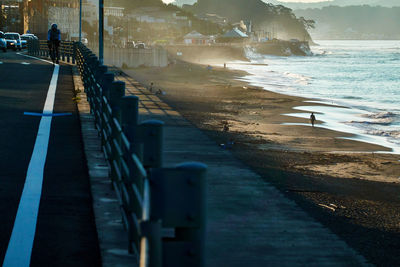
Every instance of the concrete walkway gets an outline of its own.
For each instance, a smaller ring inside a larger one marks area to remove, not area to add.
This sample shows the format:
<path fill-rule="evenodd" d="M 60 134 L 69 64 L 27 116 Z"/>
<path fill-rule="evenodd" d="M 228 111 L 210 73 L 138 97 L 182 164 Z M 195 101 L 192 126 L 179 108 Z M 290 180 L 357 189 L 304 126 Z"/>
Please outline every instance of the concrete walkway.
<path fill-rule="evenodd" d="M 265 182 L 262 178 L 232 156 L 230 152 L 222 149 L 199 130 L 184 119 L 181 115 L 137 83 L 131 78 L 123 75 L 116 78 L 125 82 L 127 86 L 127 95 L 132 94 L 139 96 L 140 100 L 140 120 L 157 119 L 165 122 L 165 138 L 164 165 L 169 166 L 186 161 L 199 161 L 208 165 L 208 207 L 207 266 L 309 266 L 364 266 L 369 265 L 366 260 L 330 231 L 308 215 L 292 201 L 283 196 L 277 189 Z"/>

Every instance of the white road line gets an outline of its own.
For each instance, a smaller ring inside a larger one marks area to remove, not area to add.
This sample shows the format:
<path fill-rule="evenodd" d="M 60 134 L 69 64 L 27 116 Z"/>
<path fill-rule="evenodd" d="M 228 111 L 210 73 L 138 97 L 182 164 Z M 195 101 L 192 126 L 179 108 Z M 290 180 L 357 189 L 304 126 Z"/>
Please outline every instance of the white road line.
<path fill-rule="evenodd" d="M 29 267 L 32 250 L 36 229 L 37 220 L 42 190 L 44 168 L 46 160 L 50 135 L 52 116 L 43 116 L 41 119 L 37 136 L 34 148 L 27 172 L 26 180 L 20 201 L 13 229 L 3 264 L 3 267 Z M 54 69 L 43 111 L 43 114 L 52 114 L 53 110 L 60 65 L 56 65 Z"/>
<path fill-rule="evenodd" d="M 39 58 L 32 56 L 27 55 L 22 53 L 16 53 L 16 54 L 26 57 L 38 60 L 49 63 L 49 64 L 53 64 L 53 62 Z"/>

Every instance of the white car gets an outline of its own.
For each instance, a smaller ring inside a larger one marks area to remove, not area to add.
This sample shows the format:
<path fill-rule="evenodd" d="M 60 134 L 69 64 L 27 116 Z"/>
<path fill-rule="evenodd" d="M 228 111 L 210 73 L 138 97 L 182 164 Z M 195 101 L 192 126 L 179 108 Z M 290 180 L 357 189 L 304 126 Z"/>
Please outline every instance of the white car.
<path fill-rule="evenodd" d="M 15 50 L 19 49 L 20 51 L 22 49 L 22 45 L 21 41 L 20 36 L 18 33 L 8 32 L 6 34 L 5 32 L 5 37 L 7 44 L 7 48 L 11 48 L 11 49 Z"/>
<path fill-rule="evenodd" d="M 135 46 L 135 48 L 140 49 L 145 49 L 146 48 L 146 44 L 142 42 L 138 42 Z"/>

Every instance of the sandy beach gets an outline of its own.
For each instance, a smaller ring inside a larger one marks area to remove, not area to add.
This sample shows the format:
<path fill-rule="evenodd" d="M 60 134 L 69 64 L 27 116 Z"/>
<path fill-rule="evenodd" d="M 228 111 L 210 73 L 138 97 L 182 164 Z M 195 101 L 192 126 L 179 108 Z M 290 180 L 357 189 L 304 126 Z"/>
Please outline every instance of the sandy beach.
<path fill-rule="evenodd" d="M 373 263 L 382 266 L 396 266 L 400 259 L 400 166 L 400 155 L 374 153 L 378 151 L 389 151 L 386 147 L 344 139 L 336 137 L 351 137 L 350 134 L 320 128 L 317 114 L 317 127 L 281 125 L 284 123 L 310 123 L 307 119 L 285 116 L 281 114 L 294 113 L 293 107 L 304 105 L 303 101 L 307 99 L 279 94 L 250 86 L 246 83 L 237 80 L 244 72 L 213 67 L 210 71 L 203 65 L 197 65 L 178 61 L 177 64 L 164 68 L 143 68 L 123 70 L 148 88 L 153 81 L 153 93 L 159 89 L 165 93 L 160 97 L 215 140 L 217 146 L 233 140 L 232 153 L 264 177 L 266 181 L 273 184 L 288 196 L 293 199 L 312 215 L 336 233 Z"/>

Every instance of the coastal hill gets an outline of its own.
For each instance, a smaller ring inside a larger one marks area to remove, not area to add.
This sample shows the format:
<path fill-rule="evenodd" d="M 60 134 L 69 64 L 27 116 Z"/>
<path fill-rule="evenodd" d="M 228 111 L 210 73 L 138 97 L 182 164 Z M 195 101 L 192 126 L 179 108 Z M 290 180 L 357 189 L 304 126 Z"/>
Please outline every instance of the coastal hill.
<path fill-rule="evenodd" d="M 277 0 L 263 0 L 263 2 L 272 4 L 277 5 L 283 5 L 292 9 L 320 8 L 333 5 L 338 6 L 362 5 L 380 6 L 387 7 L 400 6 L 400 0 L 342 0 L 322 1 L 313 3 L 293 2 L 285 2 Z M 175 0 L 175 4 L 181 6 L 187 4 L 191 5 L 197 2 L 197 0 Z"/>
<path fill-rule="evenodd" d="M 348 6 L 346 7 L 332 6 L 325 7 L 321 9 L 312 9 L 294 10 L 295 14 L 299 16 L 310 17 L 316 21 L 315 29 L 310 31 L 310 32 L 314 39 L 354 39 L 367 40 L 376 39 L 381 40 L 400 39 L 400 7 L 396 7 L 390 8 L 378 6 L 370 6 L 365 5 L 361 6 Z"/>
<path fill-rule="evenodd" d="M 281 4 L 286 6 L 292 9 L 298 9 L 317 8 L 321 8 L 329 6 L 344 6 L 363 5 L 378 6 L 387 7 L 400 6 L 400 0 L 342 0 L 322 1 L 313 3 L 293 2 L 284 2 L 276 0 L 264 0 L 264 2 L 269 2 L 275 4 Z"/>
<path fill-rule="evenodd" d="M 252 21 L 253 31 L 273 32 L 272 36 L 281 39 L 296 39 L 308 41 L 312 39 L 306 29 L 313 27 L 313 21 L 302 18 L 297 18 L 290 8 L 279 5 L 268 4 L 260 0 L 199 0 L 193 5 L 183 5 L 184 9 L 192 12 L 195 14 L 208 14 L 212 13 L 226 18 L 231 22 Z"/>

